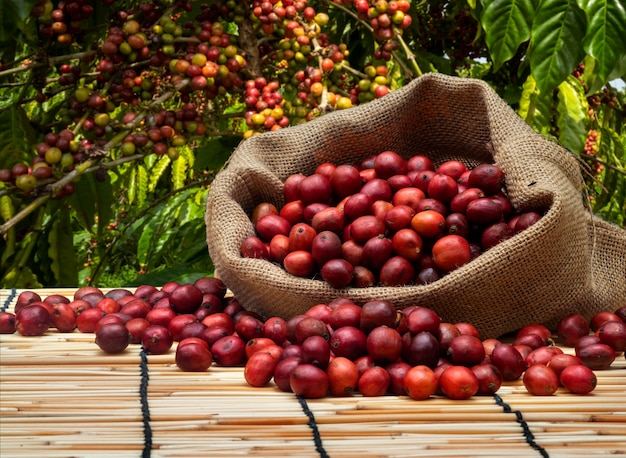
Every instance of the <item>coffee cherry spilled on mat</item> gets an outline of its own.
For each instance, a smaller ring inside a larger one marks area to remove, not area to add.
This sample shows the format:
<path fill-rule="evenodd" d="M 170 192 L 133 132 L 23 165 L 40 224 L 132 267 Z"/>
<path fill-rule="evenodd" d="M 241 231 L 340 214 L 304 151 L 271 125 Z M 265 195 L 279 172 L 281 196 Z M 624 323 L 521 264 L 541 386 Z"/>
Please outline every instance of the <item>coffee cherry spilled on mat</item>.
<path fill-rule="evenodd" d="M 471 168 L 456 160 L 448 160 L 436 167 L 428 157 L 419 154 L 406 160 L 394 151 L 383 151 L 356 164 L 321 163 L 311 175 L 293 174 L 286 179 L 283 186 L 284 204 L 280 208 L 269 202 L 260 202 L 252 209 L 251 218 L 255 231 L 242 241 L 240 249 L 242 257 L 264 259 L 278 264 L 293 276 L 321 279 L 336 288 L 379 286 L 394 286 L 430 283 L 468 263 L 477 256 L 538 222 L 543 215 L 535 211 L 516 213 L 506 193 L 504 172 L 496 165 L 484 163 Z"/>
<path fill-rule="evenodd" d="M 594 390 L 597 383 L 595 371 L 608 369 L 626 346 L 626 318 L 623 306 L 613 313 L 601 312 L 588 319 L 578 314 L 566 315 L 558 324 L 556 334 L 541 324 L 527 325 L 505 340 L 482 339 L 472 323 L 447 323 L 427 306 L 412 306 L 398 310 L 387 300 L 373 300 L 360 305 L 345 297 L 340 297 L 327 304 L 321 303 L 288 320 L 277 316 L 265 319 L 243 307 L 235 297 L 226 295 L 227 289 L 220 279 L 204 277 L 193 284 L 168 283 L 159 289 L 153 286 L 140 286 L 134 292 L 120 288 L 105 293 L 94 287 L 79 288 L 71 298 L 56 294 L 42 298 L 32 291 L 22 291 L 16 300 L 15 313 L 0 311 L 0 333 L 35 337 L 51 331 L 93 333 L 95 343 L 104 354 L 124 353 L 129 346 L 140 344 L 150 354 L 174 354 L 173 361 L 182 372 L 204 372 L 214 365 L 243 368 L 244 380 L 253 387 L 270 386 L 305 397 L 405 395 L 416 400 L 438 395 L 457 400 L 497 393 L 503 384 L 520 383 L 533 395 L 553 395 L 561 390 L 583 395 Z M 555 341 L 573 350 L 571 354 L 554 345 Z"/>

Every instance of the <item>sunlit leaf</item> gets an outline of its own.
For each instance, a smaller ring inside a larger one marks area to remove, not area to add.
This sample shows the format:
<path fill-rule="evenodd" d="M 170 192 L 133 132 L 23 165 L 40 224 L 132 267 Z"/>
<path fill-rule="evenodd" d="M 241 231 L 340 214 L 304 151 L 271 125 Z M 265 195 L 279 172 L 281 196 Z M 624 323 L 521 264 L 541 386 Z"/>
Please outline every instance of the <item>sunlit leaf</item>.
<path fill-rule="evenodd" d="M 581 153 L 584 147 L 588 129 L 588 114 L 589 106 L 582 86 L 578 80 L 570 75 L 566 80 L 559 85 L 557 110 L 559 115 L 557 120 L 557 124 L 559 128 L 559 142 L 566 148 L 575 153 Z"/>
<path fill-rule="evenodd" d="M 171 162 L 170 158 L 166 155 L 163 155 L 150 169 L 148 187 L 148 192 L 153 192 L 156 188 L 159 181 L 168 168 Z"/>
<path fill-rule="evenodd" d="M 137 171 L 136 167 L 132 167 L 127 175 L 127 185 L 126 183 L 128 201 L 131 205 L 134 203 L 137 192 L 137 181 L 136 179 Z"/>
<path fill-rule="evenodd" d="M 143 206 L 146 200 L 147 196 L 149 179 L 148 177 L 148 173 L 144 165 L 140 164 L 137 167 L 136 182 L 137 180 L 137 201 L 138 205 Z"/>
<path fill-rule="evenodd" d="M 0 215 L 5 222 L 9 220 L 10 218 L 14 216 L 15 212 L 15 208 L 13 203 L 11 199 L 8 195 L 0 196 Z M 4 184 L 0 183 L 0 190 L 4 189 Z"/>
<path fill-rule="evenodd" d="M 183 156 L 189 168 L 193 168 L 194 167 L 195 157 L 192 150 L 191 149 L 188 145 L 183 145 L 185 146 L 179 147 L 180 155 Z"/>
<path fill-rule="evenodd" d="M 173 189 L 179 189 L 183 187 L 185 183 L 186 175 L 187 163 L 184 156 L 180 155 L 176 160 L 172 162 L 172 175 L 171 180 Z"/>
<path fill-rule="evenodd" d="M 535 80 L 532 75 L 529 75 L 523 85 L 523 89 L 519 103 L 518 114 L 536 131 L 540 133 L 548 133 L 550 129 L 550 120 L 552 113 L 552 107 L 551 98 L 544 95 L 539 91 Z"/>
<path fill-rule="evenodd" d="M 2 253 L 0 260 L 0 266 L 4 266 L 8 259 L 15 253 L 16 243 L 16 235 L 15 226 L 6 233 L 4 240 L 0 237 L 0 245 Z M 0 196 L 0 216 L 4 222 L 10 220 L 15 214 L 15 208 L 12 200 L 8 195 Z M 0 182 L 0 190 L 4 189 L 4 184 Z"/>
<path fill-rule="evenodd" d="M 12 288 L 17 286 L 26 289 L 33 289 L 42 288 L 43 285 L 38 281 L 37 277 L 28 266 L 23 266 L 19 268 L 12 268 L 3 276 L 0 284 L 0 288 Z"/>

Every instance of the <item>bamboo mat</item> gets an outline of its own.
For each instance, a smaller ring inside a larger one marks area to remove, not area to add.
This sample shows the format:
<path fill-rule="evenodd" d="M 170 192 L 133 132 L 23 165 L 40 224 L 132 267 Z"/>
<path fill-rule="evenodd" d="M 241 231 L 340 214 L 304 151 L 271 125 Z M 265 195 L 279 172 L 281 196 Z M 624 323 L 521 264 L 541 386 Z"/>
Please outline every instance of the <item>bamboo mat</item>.
<path fill-rule="evenodd" d="M 598 386 L 593 393 L 583 396 L 569 394 L 561 388 L 554 397 L 529 396 L 520 381 L 505 383 L 496 396 L 478 396 L 466 401 L 454 401 L 439 397 L 417 402 L 403 396 L 325 398 L 306 401 L 272 387 L 252 388 L 244 381 L 242 368 L 211 367 L 206 373 L 184 373 L 174 365 L 174 348 L 167 355 L 146 355 L 139 346 L 131 346 L 121 355 L 105 355 L 95 345 L 92 334 L 52 332 L 40 337 L 0 335 L 0 457 L 25 457 L 139 457 L 339 457 L 343 458 L 386 457 L 591 457 L 626 453 L 626 362 L 620 354 L 610 370 L 597 372 Z M 0 290 L 0 306 L 11 312 L 18 291 Z M 43 297 L 52 293 L 73 296 L 74 289 L 37 290 Z"/>

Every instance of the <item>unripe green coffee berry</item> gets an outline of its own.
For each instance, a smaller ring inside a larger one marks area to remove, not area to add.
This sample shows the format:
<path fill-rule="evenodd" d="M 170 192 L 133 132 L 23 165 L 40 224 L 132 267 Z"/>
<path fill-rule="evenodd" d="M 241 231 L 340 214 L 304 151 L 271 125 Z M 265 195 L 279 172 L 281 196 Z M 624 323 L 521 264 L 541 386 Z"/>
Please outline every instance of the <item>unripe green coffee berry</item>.
<path fill-rule="evenodd" d="M 31 191 L 37 186 L 37 181 L 35 177 L 29 174 L 19 175 L 15 180 L 15 184 L 17 188 L 27 192 Z"/>
<path fill-rule="evenodd" d="M 103 127 L 108 125 L 110 121 L 110 116 L 106 113 L 99 113 L 94 117 L 94 121 L 96 125 L 101 126 Z"/>
<path fill-rule="evenodd" d="M 74 158 L 72 154 L 70 153 L 64 153 L 61 158 L 60 164 L 63 169 L 67 169 L 73 166 L 74 164 Z"/>
<path fill-rule="evenodd" d="M 122 155 L 127 156 L 134 154 L 136 150 L 136 146 L 133 142 L 127 141 L 122 144 L 120 149 L 122 154 Z"/>
<path fill-rule="evenodd" d="M 56 164 L 61 161 L 63 153 L 62 152 L 59 148 L 55 147 L 50 147 L 45 153 L 45 161 L 49 164 L 51 165 Z"/>
<path fill-rule="evenodd" d="M 180 155 L 180 153 L 178 149 L 174 147 L 169 147 L 167 150 L 167 156 L 173 161 L 178 159 Z"/>

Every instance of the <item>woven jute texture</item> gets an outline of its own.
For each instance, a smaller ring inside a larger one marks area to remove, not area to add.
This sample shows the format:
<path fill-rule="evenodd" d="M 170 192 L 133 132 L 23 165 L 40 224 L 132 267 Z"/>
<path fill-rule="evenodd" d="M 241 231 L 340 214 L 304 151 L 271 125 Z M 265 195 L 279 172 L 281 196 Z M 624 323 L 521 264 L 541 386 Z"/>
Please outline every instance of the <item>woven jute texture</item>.
<path fill-rule="evenodd" d="M 336 297 L 348 297 L 360 304 L 377 299 L 391 300 L 398 309 L 411 305 L 432 307 L 446 322 L 469 322 L 477 327 L 483 337 L 496 337 L 532 323 L 543 323 L 552 328 L 568 313 L 578 312 L 588 317 L 601 310 L 613 311 L 626 303 L 626 230 L 591 215 L 584 207 L 582 176 L 578 162 L 565 149 L 535 133 L 485 82 L 429 73 L 382 98 L 348 110 L 333 112 L 304 124 L 253 137 L 242 142 L 233 153 L 227 165 L 214 179 L 207 204 L 206 221 L 208 248 L 217 273 L 245 307 L 266 317 L 281 316 L 288 319 L 319 303 L 327 303 Z M 407 159 L 416 154 L 425 154 L 438 164 L 450 159 L 462 160 L 468 167 L 483 162 L 495 162 L 505 171 L 508 196 L 517 211 L 535 210 L 545 214 L 538 223 L 482 254 L 471 262 L 428 285 L 334 289 L 319 279 L 295 278 L 270 261 L 242 258 L 239 248 L 245 237 L 254 233 L 249 217 L 256 204 L 267 200 L 278 206 L 283 205 L 282 182 L 292 173 L 311 174 L 321 162 L 358 163 L 366 156 L 393 149 Z"/>

